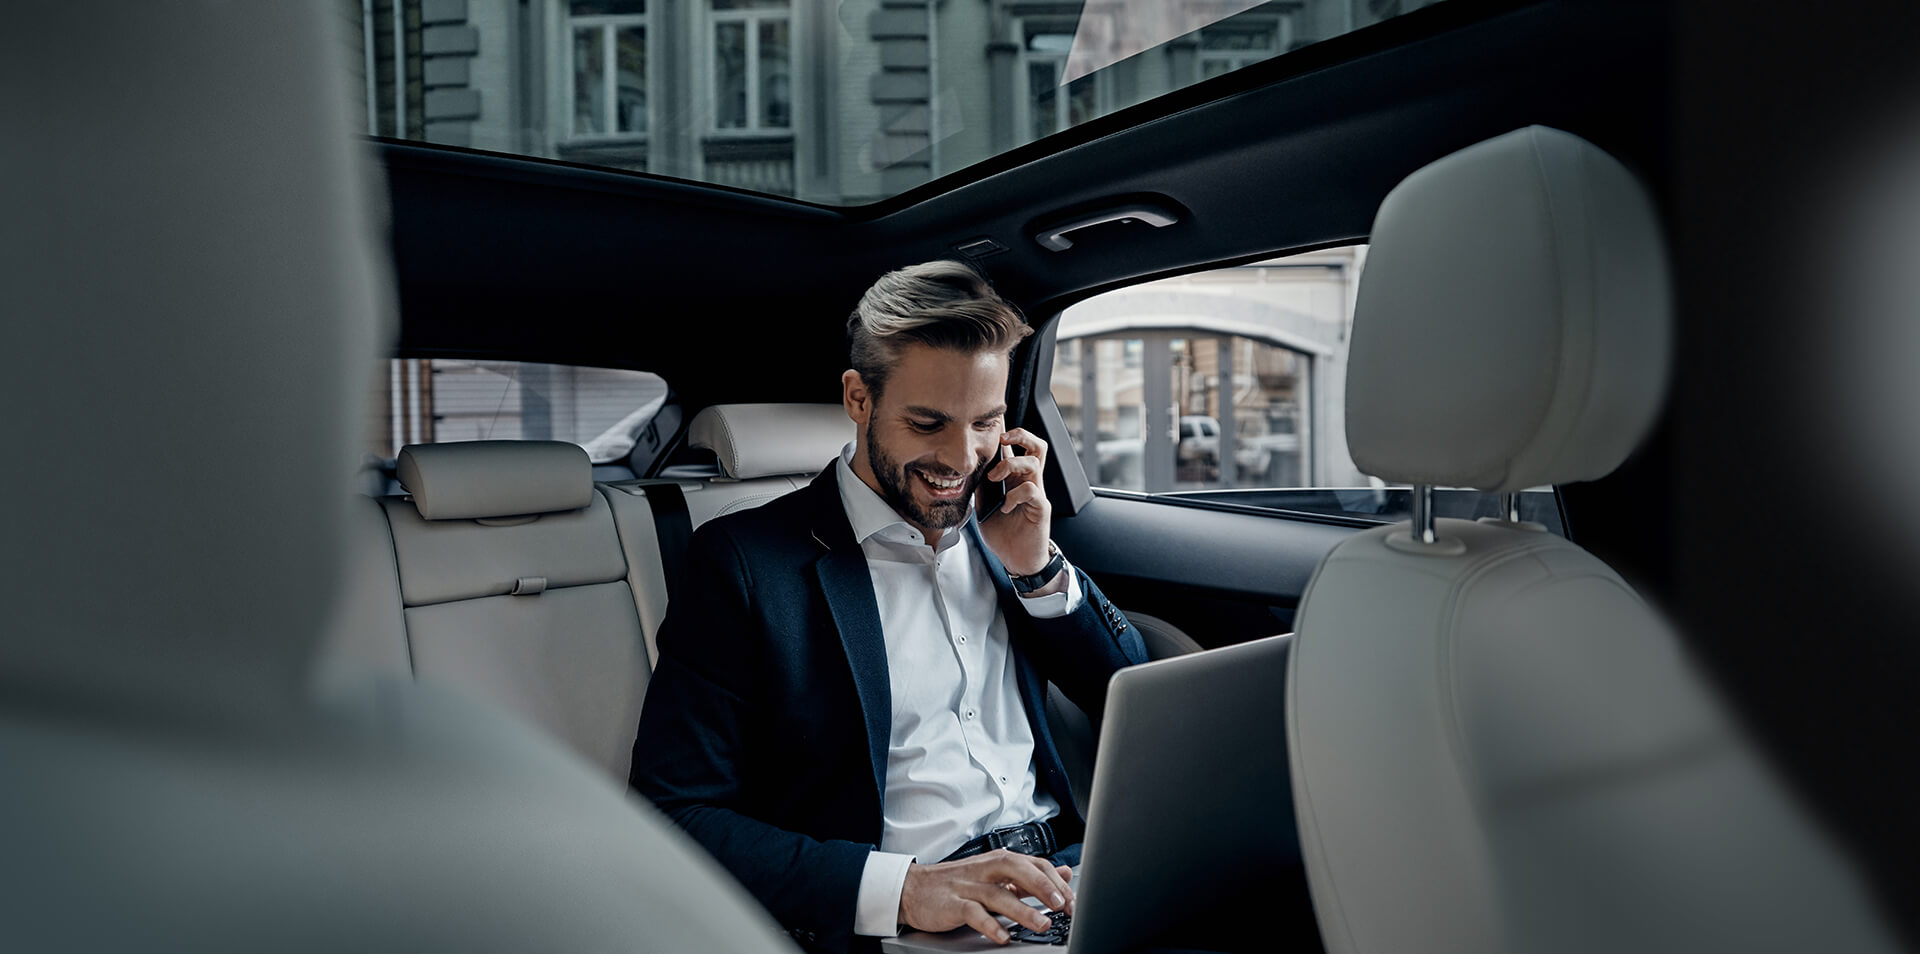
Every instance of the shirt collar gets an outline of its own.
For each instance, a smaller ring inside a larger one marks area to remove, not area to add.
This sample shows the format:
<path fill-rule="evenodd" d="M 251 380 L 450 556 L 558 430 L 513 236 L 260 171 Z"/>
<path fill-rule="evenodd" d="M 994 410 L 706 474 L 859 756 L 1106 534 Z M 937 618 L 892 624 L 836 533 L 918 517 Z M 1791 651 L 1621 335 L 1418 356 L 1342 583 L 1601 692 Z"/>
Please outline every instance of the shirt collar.
<path fill-rule="evenodd" d="M 877 535 L 890 542 L 900 542 L 924 545 L 925 541 L 920 532 L 903 518 L 853 471 L 851 465 L 856 446 L 853 441 L 844 446 L 836 462 L 838 491 L 856 541 L 862 545 Z M 942 534 L 942 550 L 965 538 L 959 526 Z"/>

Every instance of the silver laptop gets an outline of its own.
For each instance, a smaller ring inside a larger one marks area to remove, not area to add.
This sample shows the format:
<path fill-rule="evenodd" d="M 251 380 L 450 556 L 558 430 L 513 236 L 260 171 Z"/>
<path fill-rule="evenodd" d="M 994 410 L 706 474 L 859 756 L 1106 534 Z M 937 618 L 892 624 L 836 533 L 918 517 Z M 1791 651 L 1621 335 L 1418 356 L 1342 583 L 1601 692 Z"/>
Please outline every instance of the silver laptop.
<path fill-rule="evenodd" d="M 1110 686 L 1091 793 L 1081 866 L 1075 871 L 1076 906 L 1066 947 L 1012 941 L 1003 948 L 968 927 L 940 934 L 911 932 L 881 941 L 889 954 L 960 951 L 1069 951 L 1073 954 L 1108 954 L 1147 947 L 1213 950 L 1286 950 L 1293 938 L 1314 939 L 1311 909 L 1306 900 L 1287 764 L 1283 689 L 1290 636 L 1278 636 L 1134 666 L 1115 673 Z"/>

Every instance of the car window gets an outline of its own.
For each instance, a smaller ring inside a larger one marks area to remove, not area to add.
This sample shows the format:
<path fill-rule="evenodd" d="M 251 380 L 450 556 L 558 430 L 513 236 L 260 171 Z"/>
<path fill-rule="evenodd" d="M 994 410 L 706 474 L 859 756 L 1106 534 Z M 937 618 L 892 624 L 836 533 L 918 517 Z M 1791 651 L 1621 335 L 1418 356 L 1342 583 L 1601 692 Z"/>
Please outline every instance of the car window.
<path fill-rule="evenodd" d="M 1344 430 L 1345 357 L 1355 291 L 1366 260 L 1367 246 L 1357 244 L 1165 279 L 1110 291 L 1066 308 L 1057 322 L 1051 390 L 1084 470 L 1095 488 L 1275 509 L 1340 515 L 1387 522 L 1404 519 L 1412 513 L 1409 489 L 1360 472 L 1347 453 Z M 1436 515 L 1469 518 L 1500 515 L 1498 496 L 1442 487 L 1434 500 Z M 1523 491 L 1518 502 L 1523 518 L 1564 530 L 1552 487 Z"/>
<path fill-rule="evenodd" d="M 367 452 L 378 458 L 392 458 L 405 445 L 478 440 L 563 440 L 583 446 L 595 464 L 624 462 L 639 442 L 661 443 L 673 436 L 648 432 L 670 396 L 667 382 L 658 375 L 644 371 L 496 360 L 425 358 L 384 361 L 375 381 L 375 418 L 369 425 Z"/>
<path fill-rule="evenodd" d="M 1107 114 L 1432 4 L 1436 0 L 1265 0 L 968 0 L 942 3 L 806 2 L 787 0 L 365 0 L 340 6 L 359 81 L 355 98 L 366 134 L 664 175 L 832 205 L 858 205 L 878 201 Z"/>

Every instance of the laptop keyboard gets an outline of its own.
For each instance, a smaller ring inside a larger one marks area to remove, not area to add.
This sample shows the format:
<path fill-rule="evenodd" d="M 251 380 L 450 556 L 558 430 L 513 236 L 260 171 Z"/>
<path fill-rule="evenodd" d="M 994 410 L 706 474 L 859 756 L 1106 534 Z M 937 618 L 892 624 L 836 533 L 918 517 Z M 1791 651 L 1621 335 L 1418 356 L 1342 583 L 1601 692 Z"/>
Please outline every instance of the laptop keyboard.
<path fill-rule="evenodd" d="M 1071 919 L 1070 915 L 1063 912 L 1055 911 L 1047 913 L 1052 923 L 1045 932 L 1037 932 L 1018 924 L 1012 925 L 1009 932 L 1012 940 L 1038 944 L 1059 945 L 1067 943 Z"/>

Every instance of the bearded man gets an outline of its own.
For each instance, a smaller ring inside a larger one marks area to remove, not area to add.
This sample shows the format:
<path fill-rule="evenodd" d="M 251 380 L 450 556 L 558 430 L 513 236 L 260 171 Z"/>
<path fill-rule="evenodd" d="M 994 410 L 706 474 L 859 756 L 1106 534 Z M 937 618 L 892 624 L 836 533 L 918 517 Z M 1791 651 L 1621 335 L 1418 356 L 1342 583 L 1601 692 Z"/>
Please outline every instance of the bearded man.
<path fill-rule="evenodd" d="M 1041 484 L 1048 443 L 1004 422 L 1011 351 L 1032 331 L 1017 310 L 963 263 L 937 260 L 885 274 L 866 292 L 847 323 L 851 366 L 842 376 L 843 402 L 857 435 L 809 486 L 758 508 L 717 517 L 693 534 L 685 573 L 657 637 L 659 660 L 646 696 L 633 763 L 632 785 L 716 856 L 807 948 L 822 951 L 870 950 L 903 927 L 942 932 L 966 924 L 1003 943 L 1009 938 L 995 914 L 1043 931 L 1049 919 L 1022 898 L 1072 913 L 1071 871 L 1082 830 L 1045 716 L 1044 688 L 1049 679 L 1086 712 L 1102 712 L 1110 674 L 1147 657 L 1139 634 L 1050 540 L 1051 509 Z M 1004 501 L 988 495 L 989 481 L 1004 486 Z"/>

